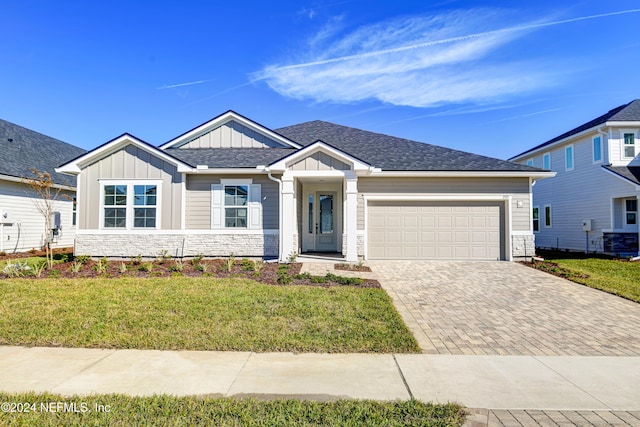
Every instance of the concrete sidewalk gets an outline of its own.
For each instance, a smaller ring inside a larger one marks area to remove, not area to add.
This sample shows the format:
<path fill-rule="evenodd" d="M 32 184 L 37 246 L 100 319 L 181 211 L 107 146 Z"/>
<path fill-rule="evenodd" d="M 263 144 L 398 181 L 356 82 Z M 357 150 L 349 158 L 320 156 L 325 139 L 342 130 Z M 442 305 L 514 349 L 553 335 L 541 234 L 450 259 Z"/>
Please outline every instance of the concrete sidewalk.
<path fill-rule="evenodd" d="M 0 347 L 0 392 L 51 392 L 66 395 L 104 393 L 122 393 L 132 395 L 150 395 L 157 394 L 218 396 L 292 397 L 323 400 L 346 398 L 388 400 L 416 398 L 425 401 L 441 402 L 454 401 L 471 408 L 545 410 L 640 411 L 640 357 L 508 356 L 483 356 L 404 354 L 311 354 L 184 351 L 125 350 L 6 347 Z"/>

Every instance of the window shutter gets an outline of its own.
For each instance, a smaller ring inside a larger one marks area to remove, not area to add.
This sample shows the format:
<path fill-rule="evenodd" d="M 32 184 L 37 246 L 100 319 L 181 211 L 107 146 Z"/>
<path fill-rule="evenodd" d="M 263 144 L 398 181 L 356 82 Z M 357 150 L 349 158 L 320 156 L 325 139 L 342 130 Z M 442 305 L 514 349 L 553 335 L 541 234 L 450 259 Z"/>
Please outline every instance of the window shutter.
<path fill-rule="evenodd" d="M 249 215 L 249 229 L 262 229 L 262 209 L 261 184 L 251 184 L 250 187 Z"/>
<path fill-rule="evenodd" d="M 211 184 L 212 194 L 212 203 L 211 226 L 212 229 L 221 229 L 223 225 L 223 185 L 219 184 Z"/>

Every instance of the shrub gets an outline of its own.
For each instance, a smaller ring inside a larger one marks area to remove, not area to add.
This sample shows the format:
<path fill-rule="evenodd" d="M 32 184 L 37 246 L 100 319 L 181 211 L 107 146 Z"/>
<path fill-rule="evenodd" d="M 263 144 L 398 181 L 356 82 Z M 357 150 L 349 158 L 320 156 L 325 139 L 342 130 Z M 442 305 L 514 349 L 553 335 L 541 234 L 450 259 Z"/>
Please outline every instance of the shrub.
<path fill-rule="evenodd" d="M 11 278 L 23 276 L 27 272 L 31 270 L 31 267 L 25 262 L 16 261 L 14 262 L 8 262 L 3 269 L 4 274 Z"/>
<path fill-rule="evenodd" d="M 232 252 L 226 261 L 224 265 L 225 271 L 230 272 L 231 272 L 235 263 L 235 257 Z"/>
<path fill-rule="evenodd" d="M 196 256 L 195 256 L 191 259 L 191 263 L 194 267 L 201 263 L 204 257 L 204 255 L 200 253 Z"/>
<path fill-rule="evenodd" d="M 42 275 L 47 266 L 47 265 L 46 261 L 35 264 L 32 269 L 32 270 L 34 274 L 37 278 L 40 278 Z"/>
<path fill-rule="evenodd" d="M 86 255 L 80 255 L 75 257 L 75 261 L 81 264 L 81 265 L 87 263 L 91 258 L 90 256 Z"/>
<path fill-rule="evenodd" d="M 254 263 L 248 259 L 244 258 L 246 259 L 242 259 L 241 264 L 241 266 L 242 270 L 247 271 L 254 271 Z"/>
<path fill-rule="evenodd" d="M 73 261 L 69 269 L 73 273 L 77 273 L 81 270 L 84 263 L 80 260 L 78 258 L 80 257 L 77 257 L 76 260 Z"/>
<path fill-rule="evenodd" d="M 94 266 L 95 271 L 100 274 L 105 274 L 107 270 L 109 262 L 108 261 L 106 257 L 102 257 Z"/>
<path fill-rule="evenodd" d="M 169 271 L 176 272 L 182 272 L 184 268 L 184 262 L 181 260 L 175 260 L 173 265 L 169 266 Z"/>
<path fill-rule="evenodd" d="M 127 267 L 126 263 L 122 262 L 120 262 L 119 271 L 122 275 L 123 274 L 127 272 Z"/>
<path fill-rule="evenodd" d="M 253 270 L 259 275 L 260 272 L 264 266 L 264 261 L 262 260 L 254 260 L 253 263 Z"/>
<path fill-rule="evenodd" d="M 153 269 L 153 263 L 149 262 L 144 262 L 146 263 L 141 264 L 138 270 L 143 272 L 147 272 L 150 273 Z"/>

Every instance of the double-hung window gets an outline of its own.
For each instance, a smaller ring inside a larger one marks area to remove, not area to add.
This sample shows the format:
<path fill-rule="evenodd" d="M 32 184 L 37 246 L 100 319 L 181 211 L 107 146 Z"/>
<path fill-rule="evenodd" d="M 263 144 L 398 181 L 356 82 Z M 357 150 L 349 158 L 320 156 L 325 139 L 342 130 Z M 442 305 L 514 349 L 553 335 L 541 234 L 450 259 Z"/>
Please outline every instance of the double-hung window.
<path fill-rule="evenodd" d="M 156 228 L 156 213 L 157 191 L 157 185 L 134 185 L 134 219 L 133 228 Z"/>
<path fill-rule="evenodd" d="M 624 142 L 624 157 L 627 158 L 634 158 L 636 153 L 635 146 L 635 133 L 625 133 L 623 134 Z"/>
<path fill-rule="evenodd" d="M 249 187 L 248 185 L 224 185 L 224 223 L 225 228 L 247 228 Z"/>
<path fill-rule="evenodd" d="M 627 226 L 634 226 L 638 224 L 637 220 L 638 210 L 638 199 L 625 199 L 625 222 Z"/>
<path fill-rule="evenodd" d="M 76 226 L 77 224 L 77 197 L 73 197 L 72 200 L 72 226 Z"/>
<path fill-rule="evenodd" d="M 159 183 L 153 182 L 108 182 L 102 184 L 102 227 L 106 229 L 124 229 L 157 228 L 158 222 L 158 197 Z"/>
<path fill-rule="evenodd" d="M 221 179 L 219 184 L 211 184 L 211 197 L 212 204 L 211 217 L 211 229 L 242 229 L 253 230 L 262 229 L 262 207 L 261 184 L 254 184 L 252 179 Z"/>
<path fill-rule="evenodd" d="M 534 232 L 538 232 L 539 230 L 539 221 L 540 223 L 539 214 L 539 208 L 540 207 L 536 206 L 534 207 L 533 208 L 532 216 L 533 224 L 533 230 Z"/>
<path fill-rule="evenodd" d="M 103 201 L 104 217 L 104 228 L 126 228 L 127 194 L 127 185 L 104 185 L 104 197 Z"/>

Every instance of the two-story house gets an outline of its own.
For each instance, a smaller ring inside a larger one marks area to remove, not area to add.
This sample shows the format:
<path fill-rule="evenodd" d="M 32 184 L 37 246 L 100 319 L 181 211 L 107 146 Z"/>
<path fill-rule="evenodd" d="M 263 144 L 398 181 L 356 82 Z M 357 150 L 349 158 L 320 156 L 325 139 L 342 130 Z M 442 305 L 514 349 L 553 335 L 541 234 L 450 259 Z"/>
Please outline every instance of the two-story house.
<path fill-rule="evenodd" d="M 634 100 L 565 133 L 515 156 L 509 160 L 557 172 L 555 177 L 537 182 L 533 188 L 532 216 L 534 233 L 537 247 L 604 253 L 623 256 L 637 256 L 639 251 L 638 202 L 640 191 L 640 100 Z"/>

